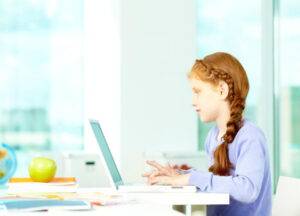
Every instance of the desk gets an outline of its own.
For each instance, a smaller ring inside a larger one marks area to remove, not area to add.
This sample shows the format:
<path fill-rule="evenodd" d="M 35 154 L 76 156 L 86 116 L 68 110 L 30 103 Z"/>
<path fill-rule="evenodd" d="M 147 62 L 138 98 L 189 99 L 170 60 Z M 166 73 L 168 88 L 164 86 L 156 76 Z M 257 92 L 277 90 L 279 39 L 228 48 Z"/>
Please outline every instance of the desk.
<path fill-rule="evenodd" d="M 133 204 L 124 204 L 116 206 L 96 206 L 94 210 L 88 211 L 63 211 L 63 215 L 66 216 L 70 215 L 74 216 L 78 215 L 120 215 L 153 215 L 157 216 L 162 215 L 171 215 L 178 216 L 182 214 L 172 209 L 172 205 L 186 205 L 186 215 L 191 215 L 191 205 L 201 205 L 224 204 L 229 204 L 229 195 L 221 193 L 201 193 L 203 192 L 195 193 L 120 193 L 110 188 L 80 188 L 77 193 L 101 192 L 105 194 L 121 195 L 131 200 L 136 200 L 137 202 Z M 37 216 L 62 215 L 62 211 L 55 210 L 47 212 L 34 212 L 26 213 L 22 212 L 18 213 L 8 213 L 8 215 Z M 1 189 L 0 194 L 4 194 L 6 189 Z"/>

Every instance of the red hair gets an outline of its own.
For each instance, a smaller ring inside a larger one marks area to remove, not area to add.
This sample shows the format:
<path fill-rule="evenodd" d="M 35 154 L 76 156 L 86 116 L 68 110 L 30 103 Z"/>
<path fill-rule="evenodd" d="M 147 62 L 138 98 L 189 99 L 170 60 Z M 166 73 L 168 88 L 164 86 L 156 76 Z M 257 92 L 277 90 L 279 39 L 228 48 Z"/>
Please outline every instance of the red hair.
<path fill-rule="evenodd" d="M 234 139 L 239 130 L 242 126 L 242 116 L 245 106 L 245 102 L 249 89 L 249 83 L 246 72 L 238 60 L 230 54 L 222 52 L 217 52 L 207 56 L 201 60 L 196 60 L 196 61 L 187 77 L 201 80 L 216 86 L 221 80 L 226 82 L 229 88 L 227 99 L 230 106 L 230 118 L 227 123 L 226 133 L 222 137 L 224 141 L 216 149 L 214 153 L 214 164 L 208 170 L 214 174 L 223 176 L 230 175 L 230 168 L 233 168 L 228 155 L 228 145 L 233 142 Z"/>

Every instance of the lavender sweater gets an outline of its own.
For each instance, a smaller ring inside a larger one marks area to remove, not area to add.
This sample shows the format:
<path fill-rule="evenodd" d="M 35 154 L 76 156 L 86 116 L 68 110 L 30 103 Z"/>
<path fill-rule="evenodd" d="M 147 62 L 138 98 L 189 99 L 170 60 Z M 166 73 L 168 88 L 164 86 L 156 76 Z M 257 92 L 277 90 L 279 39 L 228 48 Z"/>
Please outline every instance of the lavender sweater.
<path fill-rule="evenodd" d="M 200 191 L 220 193 L 230 193 L 230 205 L 207 205 L 207 216 L 216 216 L 220 215 L 225 216 L 271 216 L 272 190 L 272 186 L 268 151 L 266 141 L 263 132 L 255 124 L 244 118 L 242 127 L 238 132 L 233 142 L 229 146 L 228 152 L 230 160 L 234 167 L 235 168 L 230 170 L 231 176 L 224 176 L 214 175 L 210 172 L 206 171 L 204 172 L 191 169 L 183 172 L 186 173 L 191 173 L 189 181 L 189 185 L 195 185 Z M 222 141 L 217 141 L 219 130 L 217 126 L 214 126 L 210 131 L 205 142 L 205 147 L 209 162 L 209 166 L 215 162 L 213 156 L 216 147 L 222 143 Z"/>

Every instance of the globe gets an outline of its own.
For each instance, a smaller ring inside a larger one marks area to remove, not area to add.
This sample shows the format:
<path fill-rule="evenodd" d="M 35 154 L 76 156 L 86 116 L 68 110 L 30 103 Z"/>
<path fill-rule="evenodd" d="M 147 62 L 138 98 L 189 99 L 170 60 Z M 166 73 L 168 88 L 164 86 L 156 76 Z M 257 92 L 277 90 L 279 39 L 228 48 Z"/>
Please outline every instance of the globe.
<path fill-rule="evenodd" d="M 2 184 L 6 183 L 9 179 L 9 178 L 13 176 L 16 170 L 17 166 L 17 162 L 16 155 L 12 148 L 9 146 L 3 143 L 0 146 L 0 184 Z"/>

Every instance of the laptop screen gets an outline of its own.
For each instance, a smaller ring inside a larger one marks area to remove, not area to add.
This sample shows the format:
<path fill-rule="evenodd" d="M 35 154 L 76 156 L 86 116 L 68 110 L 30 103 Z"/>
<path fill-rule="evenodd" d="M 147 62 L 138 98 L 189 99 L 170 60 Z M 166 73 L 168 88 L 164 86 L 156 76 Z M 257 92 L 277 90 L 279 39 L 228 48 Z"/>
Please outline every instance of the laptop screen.
<path fill-rule="evenodd" d="M 119 185 L 123 185 L 123 182 L 116 165 L 110 150 L 103 133 L 100 126 L 99 122 L 96 120 L 89 120 L 89 121 L 91 125 L 97 141 L 103 156 L 106 163 L 107 167 L 116 186 L 118 188 Z"/>

